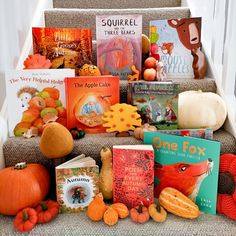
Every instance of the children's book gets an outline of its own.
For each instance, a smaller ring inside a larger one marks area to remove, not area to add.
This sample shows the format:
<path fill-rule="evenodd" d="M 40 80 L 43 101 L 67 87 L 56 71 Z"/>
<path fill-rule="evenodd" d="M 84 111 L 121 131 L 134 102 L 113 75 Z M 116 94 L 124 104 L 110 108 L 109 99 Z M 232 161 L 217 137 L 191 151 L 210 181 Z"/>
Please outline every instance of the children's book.
<path fill-rule="evenodd" d="M 38 53 L 45 56 L 52 62 L 52 68 L 71 68 L 75 69 L 77 74 L 79 68 L 83 65 L 92 63 L 92 33 L 91 29 L 69 28 L 52 28 L 36 27 L 32 27 L 33 41 L 33 50 L 34 54 Z"/>
<path fill-rule="evenodd" d="M 213 139 L 213 129 L 209 128 L 205 128 L 201 129 L 186 129 L 168 130 L 159 130 L 155 132 L 162 133 L 176 135 L 185 136 L 189 136 L 198 138 L 211 139 L 209 140 Z"/>
<path fill-rule="evenodd" d="M 102 117 L 104 113 L 110 109 L 110 106 L 119 103 L 119 98 L 120 94 L 119 89 L 119 77 L 115 76 L 78 76 L 80 77 L 68 78 L 65 79 L 66 96 L 67 112 L 67 126 L 69 129 L 77 127 L 82 129 L 89 133 L 98 133 L 105 132 L 105 128 L 101 125 L 103 124 Z"/>
<path fill-rule="evenodd" d="M 6 71 L 5 79 L 6 83 L 6 93 L 8 113 L 8 122 L 9 136 L 21 136 L 32 126 L 39 128 L 51 118 L 53 114 L 59 118 L 62 123 L 64 122 L 66 114 L 65 103 L 65 91 L 64 78 L 66 77 L 75 76 L 75 71 L 72 69 L 44 69 L 38 70 L 32 69 L 34 70 L 12 70 Z"/>
<path fill-rule="evenodd" d="M 113 148 L 113 202 L 119 202 L 123 203 L 129 208 L 131 208 L 141 204 L 142 202 L 145 206 L 149 206 L 153 202 L 154 198 L 153 190 L 154 178 L 154 153 L 152 145 L 114 145 Z"/>
<path fill-rule="evenodd" d="M 86 208 L 93 199 L 94 196 L 99 193 L 99 168 L 96 164 L 95 160 L 90 157 L 86 157 L 82 154 L 56 167 L 56 184 L 57 200 L 60 205 L 60 209 L 61 213 L 74 213 L 82 211 Z"/>
<path fill-rule="evenodd" d="M 162 189 L 166 187 L 171 187 L 175 188 L 193 200 L 198 205 L 200 210 L 207 213 L 216 214 L 217 193 L 218 181 L 220 146 L 220 142 L 192 137 L 186 136 L 179 136 L 167 134 L 163 134 L 156 132 L 144 132 L 144 144 L 152 144 L 155 152 L 155 161 L 154 174 L 155 180 L 154 195 L 157 199 Z"/>
<path fill-rule="evenodd" d="M 171 81 L 165 82 L 161 82 L 153 81 L 155 82 L 139 81 L 131 81 L 128 85 L 128 103 L 137 106 L 139 114 L 141 115 L 142 122 L 151 124 L 157 127 L 158 130 L 177 129 L 178 121 L 178 103 L 179 83 L 172 83 Z"/>
<path fill-rule="evenodd" d="M 201 18 L 185 18 L 181 19 L 157 20 L 150 21 L 150 55 L 161 61 L 165 63 L 165 70 L 168 78 L 194 78 L 194 67 L 197 67 L 193 58 L 196 53 L 196 50 L 201 47 Z"/>
<path fill-rule="evenodd" d="M 124 80 L 128 78 L 128 75 L 132 74 L 131 66 L 134 65 L 137 70 L 141 71 L 141 65 L 142 43 L 142 15 L 100 15 L 96 17 L 96 27 L 97 49 L 97 64 L 102 74 L 106 75 L 111 74 L 117 76 Z"/>

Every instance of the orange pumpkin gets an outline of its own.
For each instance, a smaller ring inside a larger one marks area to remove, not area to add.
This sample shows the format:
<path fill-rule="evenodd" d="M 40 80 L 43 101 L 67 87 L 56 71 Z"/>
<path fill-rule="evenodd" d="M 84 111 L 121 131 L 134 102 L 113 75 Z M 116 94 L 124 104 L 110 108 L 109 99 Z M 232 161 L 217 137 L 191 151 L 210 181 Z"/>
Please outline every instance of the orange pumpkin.
<path fill-rule="evenodd" d="M 90 202 L 90 203 L 87 210 L 87 215 L 90 219 L 94 221 L 98 221 L 102 220 L 104 214 L 107 208 L 103 200 L 103 195 L 100 193 L 96 195 L 92 202 Z"/>
<path fill-rule="evenodd" d="M 129 215 L 129 211 L 126 205 L 122 203 L 115 203 L 111 205 L 112 208 L 117 211 L 119 218 L 125 218 Z"/>
<path fill-rule="evenodd" d="M 148 221 L 150 217 L 149 214 L 147 206 L 146 208 L 143 204 L 139 204 L 141 205 L 135 207 L 130 210 L 130 216 L 132 220 L 133 221 L 137 223 L 144 223 Z"/>
<path fill-rule="evenodd" d="M 49 174 L 45 167 L 39 164 L 31 164 L 19 163 L 14 167 L 10 167 L 0 170 L 0 214 L 7 215 L 16 215 L 18 211 L 24 208 L 29 207 L 35 207 L 45 198 L 48 193 L 50 184 L 50 179 Z"/>
<path fill-rule="evenodd" d="M 118 214 L 116 210 L 111 207 L 109 207 L 105 212 L 103 218 L 104 222 L 108 225 L 111 226 L 117 223 L 118 221 Z"/>

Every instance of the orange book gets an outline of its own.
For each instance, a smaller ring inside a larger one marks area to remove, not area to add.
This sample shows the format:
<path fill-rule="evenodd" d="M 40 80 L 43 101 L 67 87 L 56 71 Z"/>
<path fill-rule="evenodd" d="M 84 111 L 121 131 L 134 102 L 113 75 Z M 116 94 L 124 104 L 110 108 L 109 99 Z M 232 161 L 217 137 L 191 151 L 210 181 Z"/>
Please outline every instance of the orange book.
<path fill-rule="evenodd" d="M 67 107 L 67 125 L 68 129 L 75 128 L 75 127 L 83 129 L 87 133 L 100 133 L 105 132 L 105 128 L 101 125 L 103 124 L 102 117 L 104 113 L 110 109 L 110 106 L 119 103 L 120 92 L 119 89 L 119 76 L 81 76 L 79 77 L 69 78 L 65 78 L 66 103 Z"/>

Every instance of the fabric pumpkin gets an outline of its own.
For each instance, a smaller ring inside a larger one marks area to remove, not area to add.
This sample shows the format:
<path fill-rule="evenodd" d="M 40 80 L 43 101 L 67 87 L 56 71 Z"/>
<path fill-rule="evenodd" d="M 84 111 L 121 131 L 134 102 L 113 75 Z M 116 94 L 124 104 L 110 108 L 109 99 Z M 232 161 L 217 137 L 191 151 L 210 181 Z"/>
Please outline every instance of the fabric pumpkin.
<path fill-rule="evenodd" d="M 55 218 L 58 215 L 59 211 L 59 204 L 56 202 L 52 200 L 46 200 L 48 201 L 43 201 L 36 207 L 36 211 L 38 215 L 38 219 L 37 223 L 45 223 L 49 222 Z"/>
<path fill-rule="evenodd" d="M 220 156 L 219 178 L 218 187 L 217 212 L 225 215 L 232 219 L 236 220 L 236 167 L 236 155 L 230 154 L 224 154 Z"/>
<path fill-rule="evenodd" d="M 36 224 L 38 219 L 37 214 L 37 212 L 32 208 L 26 208 L 16 214 L 16 217 L 13 222 L 14 226 L 18 231 L 25 232 L 32 230 Z"/>

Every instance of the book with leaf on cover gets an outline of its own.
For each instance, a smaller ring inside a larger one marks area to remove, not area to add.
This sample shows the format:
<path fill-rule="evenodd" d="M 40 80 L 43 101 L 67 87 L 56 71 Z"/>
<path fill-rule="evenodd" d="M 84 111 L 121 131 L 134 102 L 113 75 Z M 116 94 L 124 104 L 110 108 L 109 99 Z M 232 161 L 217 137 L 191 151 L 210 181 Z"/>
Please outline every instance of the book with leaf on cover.
<path fill-rule="evenodd" d="M 96 28 L 97 50 L 97 64 L 102 74 L 106 75 L 111 74 L 119 77 L 123 80 L 127 80 L 129 75 L 133 73 L 132 69 L 133 65 L 141 74 L 142 34 L 142 15 L 132 14 L 134 15 L 100 15 L 96 16 Z"/>
<path fill-rule="evenodd" d="M 86 208 L 93 199 L 93 198 L 99 191 L 99 168 L 96 164 L 95 160 L 90 157 L 86 157 L 82 154 L 56 167 L 56 184 L 57 200 L 60 205 L 60 213 L 74 213 L 82 211 Z"/>
<path fill-rule="evenodd" d="M 152 145 L 114 145 L 113 148 L 113 202 L 119 202 L 123 203 L 129 208 L 131 208 L 141 204 L 148 206 L 153 203 L 154 197 L 153 191 L 154 183 L 154 153 Z"/>

